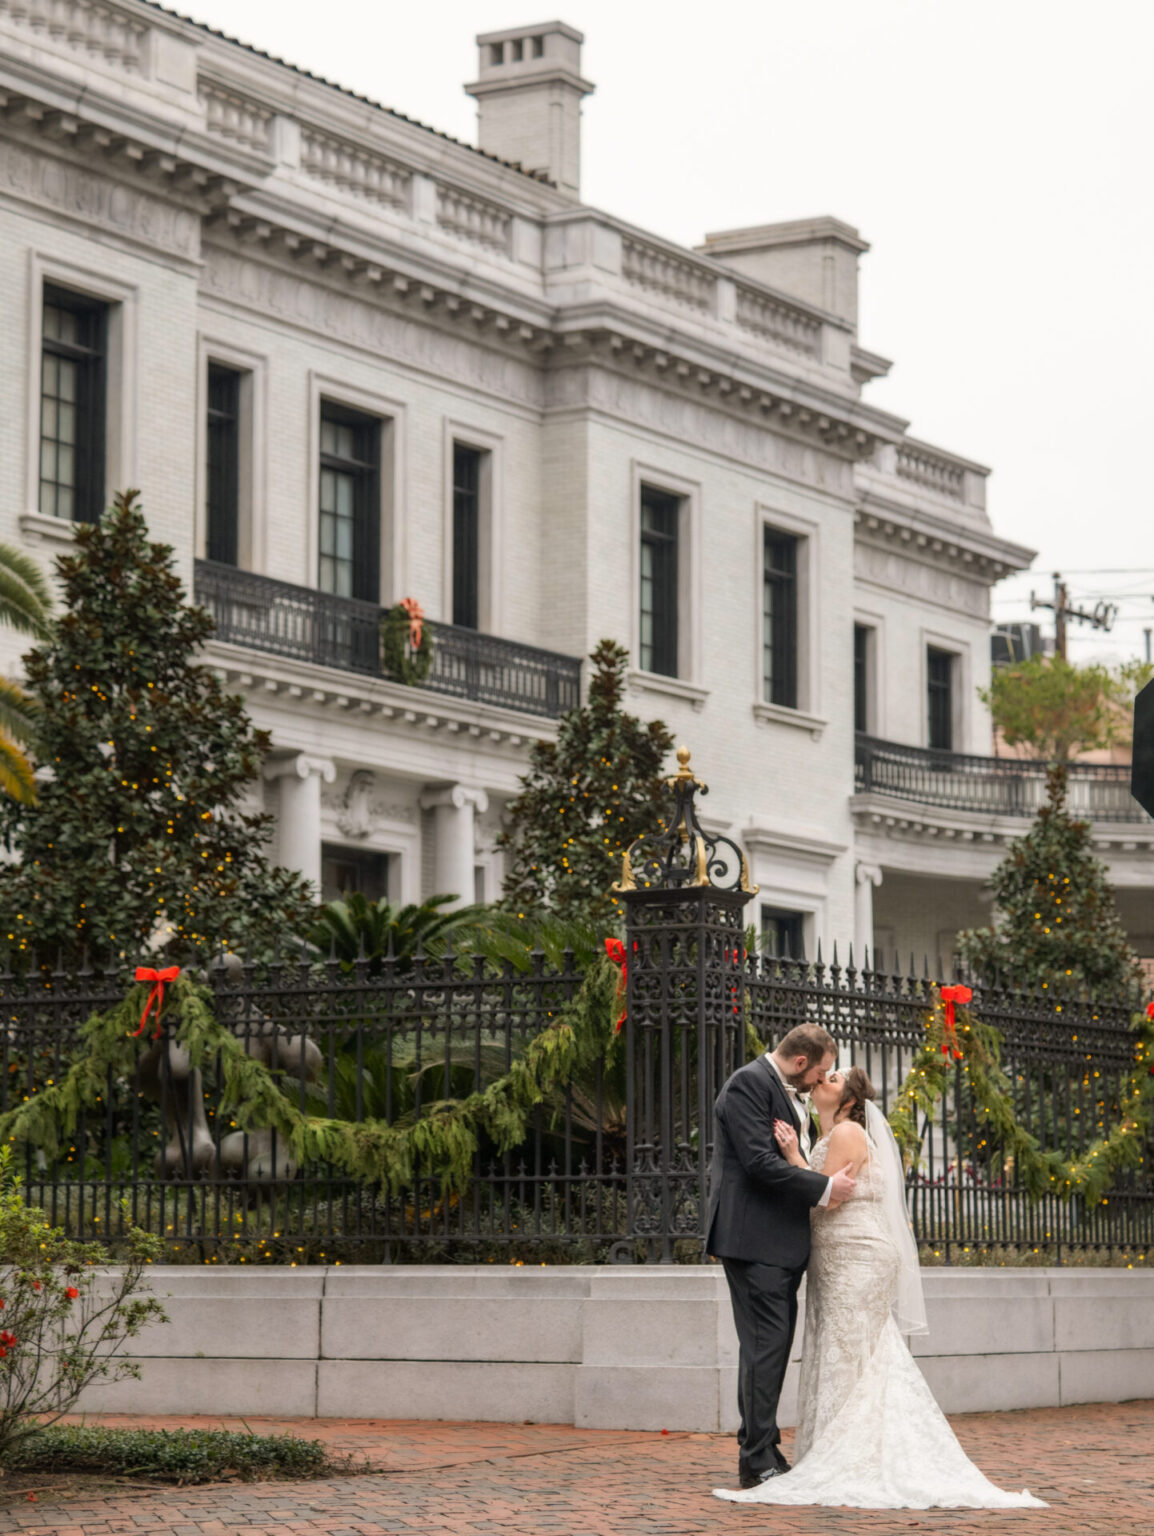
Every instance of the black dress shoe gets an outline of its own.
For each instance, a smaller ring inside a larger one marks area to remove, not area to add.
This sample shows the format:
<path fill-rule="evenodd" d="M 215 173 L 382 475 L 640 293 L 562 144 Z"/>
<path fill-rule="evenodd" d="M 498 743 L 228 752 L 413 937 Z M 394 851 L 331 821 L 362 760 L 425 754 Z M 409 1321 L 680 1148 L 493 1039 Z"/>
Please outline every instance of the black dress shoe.
<path fill-rule="evenodd" d="M 739 1480 L 741 1489 L 752 1489 L 773 1478 L 782 1475 L 786 1469 L 776 1466 L 757 1474 L 750 1474 L 742 1473 Z"/>

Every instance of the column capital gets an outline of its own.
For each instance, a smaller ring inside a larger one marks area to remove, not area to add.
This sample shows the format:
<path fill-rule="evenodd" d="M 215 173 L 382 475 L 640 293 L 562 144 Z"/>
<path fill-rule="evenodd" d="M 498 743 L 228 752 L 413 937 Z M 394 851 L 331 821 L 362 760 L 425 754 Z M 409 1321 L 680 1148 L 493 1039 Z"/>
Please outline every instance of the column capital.
<path fill-rule="evenodd" d="M 855 865 L 855 880 L 858 885 L 869 884 L 876 887 L 883 883 L 883 871 L 879 865 L 860 861 Z"/>
<path fill-rule="evenodd" d="M 292 776 L 303 781 L 315 775 L 328 785 L 336 781 L 336 767 L 331 759 L 302 752 L 275 758 L 265 763 L 262 772 L 265 779 L 271 781 Z"/>
<path fill-rule="evenodd" d="M 487 792 L 483 789 L 455 783 L 449 784 L 427 786 L 420 798 L 420 808 L 426 810 L 447 806 L 460 811 L 470 806 L 478 813 L 484 813 L 488 808 L 489 802 Z"/>

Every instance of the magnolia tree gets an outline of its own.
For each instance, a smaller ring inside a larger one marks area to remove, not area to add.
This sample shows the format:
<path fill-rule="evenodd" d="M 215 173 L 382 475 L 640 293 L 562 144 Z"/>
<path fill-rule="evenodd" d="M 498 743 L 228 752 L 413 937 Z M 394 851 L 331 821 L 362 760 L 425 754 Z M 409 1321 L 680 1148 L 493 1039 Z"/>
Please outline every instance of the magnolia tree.
<path fill-rule="evenodd" d="M 239 697 L 227 693 L 200 653 L 214 626 L 207 612 L 188 603 L 168 546 L 150 541 L 134 492 L 118 498 L 98 524 L 77 529 L 74 553 L 57 561 L 66 610 L 47 641 L 25 655 L 27 687 L 32 699 L 30 742 L 42 779 L 34 806 L 0 797 L 0 836 L 19 856 L 0 886 L 0 938 L 14 958 L 76 965 L 84 955 L 138 957 L 146 950 L 207 957 L 220 944 L 252 950 L 300 927 L 311 908 L 309 887 L 298 875 L 270 865 L 266 850 L 273 818 L 247 808 L 248 794 L 258 783 L 270 738 L 254 728 Z"/>

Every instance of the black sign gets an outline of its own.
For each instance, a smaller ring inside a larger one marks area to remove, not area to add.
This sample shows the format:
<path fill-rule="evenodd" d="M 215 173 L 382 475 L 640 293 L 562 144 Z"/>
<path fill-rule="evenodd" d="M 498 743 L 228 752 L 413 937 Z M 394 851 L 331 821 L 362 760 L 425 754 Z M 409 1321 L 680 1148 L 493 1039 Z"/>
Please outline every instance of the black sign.
<path fill-rule="evenodd" d="M 1131 794 L 1149 815 L 1154 816 L 1154 679 L 1135 698 L 1132 761 Z"/>

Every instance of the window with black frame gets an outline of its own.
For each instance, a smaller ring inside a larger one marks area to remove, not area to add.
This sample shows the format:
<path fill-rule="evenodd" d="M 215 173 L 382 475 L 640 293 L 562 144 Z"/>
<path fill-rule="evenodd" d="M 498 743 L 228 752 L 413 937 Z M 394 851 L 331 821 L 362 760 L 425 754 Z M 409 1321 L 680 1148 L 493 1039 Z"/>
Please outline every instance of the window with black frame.
<path fill-rule="evenodd" d="M 482 518 L 482 481 L 485 452 L 456 441 L 453 446 L 453 534 L 452 557 L 452 624 L 474 630 L 480 628 L 480 585 Z"/>
<path fill-rule="evenodd" d="M 96 522 L 102 513 L 105 497 L 106 381 L 109 306 L 102 302 L 47 283 L 43 292 L 38 506 L 42 513 L 75 522 Z"/>
<path fill-rule="evenodd" d="M 931 646 L 927 648 L 927 679 L 928 745 L 932 750 L 953 751 L 954 670 L 955 658 L 952 653 Z"/>
<path fill-rule="evenodd" d="M 669 676 L 678 676 L 679 626 L 679 539 L 681 512 L 681 498 L 643 485 L 641 495 L 639 627 L 640 631 L 639 662 L 642 670 Z"/>
<path fill-rule="evenodd" d="M 798 538 L 765 527 L 763 541 L 763 698 L 765 702 L 788 708 L 796 708 L 798 704 Z"/>
<path fill-rule="evenodd" d="M 854 624 L 853 636 L 854 700 L 854 728 L 857 733 L 867 733 L 871 730 L 870 709 L 870 671 L 873 634 L 869 626 Z"/>
<path fill-rule="evenodd" d="M 766 906 L 761 909 L 761 923 L 762 945 L 765 953 L 775 958 L 801 959 L 805 956 L 804 933 L 804 913 Z"/>
<path fill-rule="evenodd" d="M 225 366 L 209 363 L 207 375 L 206 447 L 206 556 L 211 561 L 233 565 L 238 564 L 240 507 L 240 449 L 242 372 Z"/>
<path fill-rule="evenodd" d="M 379 600 L 380 448 L 380 420 L 331 402 L 323 402 L 321 409 L 320 442 L 319 537 L 318 586 L 325 592 L 374 602 Z"/>

